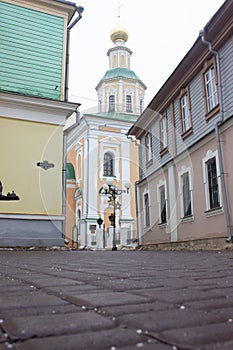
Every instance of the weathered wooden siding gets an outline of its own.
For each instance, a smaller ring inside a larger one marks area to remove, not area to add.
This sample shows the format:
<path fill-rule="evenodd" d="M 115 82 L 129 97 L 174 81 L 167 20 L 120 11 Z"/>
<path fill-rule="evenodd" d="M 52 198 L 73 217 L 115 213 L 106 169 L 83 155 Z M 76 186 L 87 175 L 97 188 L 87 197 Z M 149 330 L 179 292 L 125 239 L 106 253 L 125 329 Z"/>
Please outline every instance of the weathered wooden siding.
<path fill-rule="evenodd" d="M 233 115 L 233 37 L 231 37 L 222 47 L 220 51 L 220 60 L 221 70 L 222 84 L 223 98 L 223 102 L 224 118 L 227 119 Z"/>
<path fill-rule="evenodd" d="M 0 76 L 1 74 L 0 89 L 2 90 L 20 93 L 35 96 L 59 100 L 61 97 L 62 71 L 63 42 L 64 32 L 64 18 L 56 16 L 0 1 L 1 24 L 0 57 Z"/>

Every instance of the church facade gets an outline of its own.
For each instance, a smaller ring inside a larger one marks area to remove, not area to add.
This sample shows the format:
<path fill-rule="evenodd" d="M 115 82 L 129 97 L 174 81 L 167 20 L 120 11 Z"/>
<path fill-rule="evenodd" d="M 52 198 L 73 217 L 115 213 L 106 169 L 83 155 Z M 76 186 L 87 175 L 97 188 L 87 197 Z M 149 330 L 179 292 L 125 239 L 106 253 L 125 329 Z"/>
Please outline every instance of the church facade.
<path fill-rule="evenodd" d="M 103 249 L 112 247 L 112 233 L 115 229 L 117 246 L 134 245 L 137 239 L 136 226 L 136 205 L 134 185 L 138 178 L 138 145 L 127 137 L 128 130 L 138 118 L 144 107 L 144 98 L 146 86 L 131 69 L 131 59 L 132 51 L 125 46 L 128 36 L 126 29 L 119 27 L 112 31 L 111 36 L 114 46 L 108 50 L 107 54 L 109 58 L 109 68 L 96 87 L 98 99 L 98 111 L 94 113 L 85 113 L 80 116 L 78 125 L 67 134 L 67 183 L 66 234 L 67 239 L 80 248 Z M 112 179 L 114 188 L 118 189 L 118 195 L 114 204 L 106 194 L 104 185 Z M 124 186 L 131 182 L 131 187 L 127 194 Z M 111 219 L 111 215 L 114 211 L 115 215 L 115 226 Z M 96 221 L 100 218 L 100 223 Z"/>

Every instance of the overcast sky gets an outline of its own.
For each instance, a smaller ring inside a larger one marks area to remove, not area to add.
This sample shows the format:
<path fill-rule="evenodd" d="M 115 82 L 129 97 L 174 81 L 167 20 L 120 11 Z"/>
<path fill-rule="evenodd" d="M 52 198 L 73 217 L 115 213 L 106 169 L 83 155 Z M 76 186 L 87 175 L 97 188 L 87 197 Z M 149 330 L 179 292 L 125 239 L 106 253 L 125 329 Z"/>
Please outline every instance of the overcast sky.
<path fill-rule="evenodd" d="M 90 108 L 97 106 L 97 94 L 95 88 L 108 69 L 109 63 L 107 53 L 108 49 L 114 46 L 110 38 L 110 33 L 117 24 L 118 8 L 120 2 L 120 21 L 122 26 L 126 28 L 129 34 L 129 38 L 125 46 L 134 52 L 131 57 L 131 68 L 147 87 L 145 98 L 146 107 L 160 88 L 195 42 L 201 30 L 224 2 L 224 0 L 123 0 L 82 0 L 73 2 L 84 7 L 83 17 L 71 31 L 70 58 L 69 101 L 81 103 L 80 111 L 84 112 Z"/>

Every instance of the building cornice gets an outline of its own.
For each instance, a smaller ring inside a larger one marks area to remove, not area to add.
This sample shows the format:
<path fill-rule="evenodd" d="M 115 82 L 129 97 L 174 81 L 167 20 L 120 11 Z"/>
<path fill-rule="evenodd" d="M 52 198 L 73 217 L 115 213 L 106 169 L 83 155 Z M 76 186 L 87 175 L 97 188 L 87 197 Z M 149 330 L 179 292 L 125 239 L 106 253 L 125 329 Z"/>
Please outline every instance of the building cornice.
<path fill-rule="evenodd" d="M 70 22 L 76 11 L 76 5 L 74 2 L 59 0 L 20 0 L 20 4 L 18 0 L 2 0 L 5 2 L 19 6 L 49 13 L 60 16 L 64 16 L 66 12 L 68 16 L 68 22 Z"/>
<path fill-rule="evenodd" d="M 116 46 L 114 47 L 109 49 L 107 53 L 108 57 L 112 51 L 126 51 L 131 55 L 133 53 L 129 48 L 122 46 Z"/>
<path fill-rule="evenodd" d="M 18 94 L 14 94 L 6 92 L 0 92 L 0 117 L 4 117 L 14 119 L 26 120 L 30 121 L 47 123 L 51 124 L 64 125 L 65 121 L 80 105 L 79 103 L 72 103 L 39 98 L 31 97 Z"/>

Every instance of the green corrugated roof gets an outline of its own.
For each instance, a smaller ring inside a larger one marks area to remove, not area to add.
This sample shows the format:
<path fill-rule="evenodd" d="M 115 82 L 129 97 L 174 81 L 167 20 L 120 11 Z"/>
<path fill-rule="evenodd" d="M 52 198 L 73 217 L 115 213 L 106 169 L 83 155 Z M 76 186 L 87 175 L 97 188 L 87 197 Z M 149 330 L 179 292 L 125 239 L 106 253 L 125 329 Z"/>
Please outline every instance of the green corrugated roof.
<path fill-rule="evenodd" d="M 134 71 L 126 69 L 127 68 L 113 68 L 115 69 L 108 70 L 105 74 L 103 78 L 100 80 L 104 80 L 118 78 L 120 77 L 130 79 L 134 79 L 139 80 L 139 79 L 135 73 L 134 72 Z"/>

